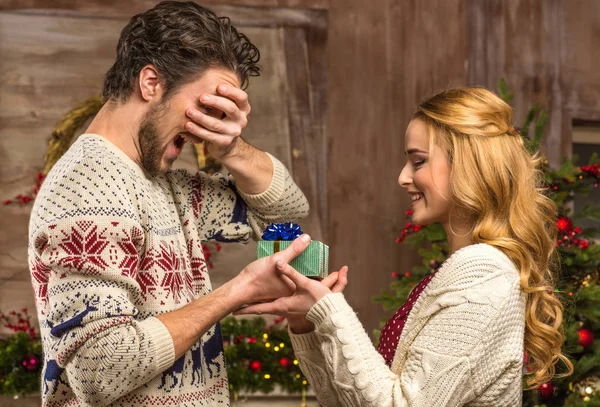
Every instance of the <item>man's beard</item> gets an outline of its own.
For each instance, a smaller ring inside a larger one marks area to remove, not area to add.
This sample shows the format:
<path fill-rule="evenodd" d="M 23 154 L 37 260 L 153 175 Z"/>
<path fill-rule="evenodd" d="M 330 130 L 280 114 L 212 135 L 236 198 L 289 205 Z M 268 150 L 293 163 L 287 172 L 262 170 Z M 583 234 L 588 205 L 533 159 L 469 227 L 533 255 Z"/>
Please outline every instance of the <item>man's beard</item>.
<path fill-rule="evenodd" d="M 162 168 L 163 157 L 169 144 L 162 145 L 157 123 L 164 114 L 164 106 L 161 102 L 159 105 L 150 109 L 144 116 L 141 122 L 138 132 L 138 137 L 140 149 L 140 159 L 142 166 L 149 175 L 154 176 L 162 174 L 170 167 L 174 160 L 167 161 L 167 168 Z"/>

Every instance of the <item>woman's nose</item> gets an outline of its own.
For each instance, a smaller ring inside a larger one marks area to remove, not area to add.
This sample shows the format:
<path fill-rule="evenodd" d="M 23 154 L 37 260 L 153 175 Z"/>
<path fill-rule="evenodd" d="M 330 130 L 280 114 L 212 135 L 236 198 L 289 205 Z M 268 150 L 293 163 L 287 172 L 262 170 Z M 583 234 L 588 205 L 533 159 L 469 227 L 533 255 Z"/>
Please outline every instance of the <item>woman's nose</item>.
<path fill-rule="evenodd" d="M 412 182 L 412 176 L 410 173 L 410 169 L 406 168 L 409 166 L 405 166 L 402 170 L 398 178 L 398 182 L 400 186 L 407 188 Z"/>

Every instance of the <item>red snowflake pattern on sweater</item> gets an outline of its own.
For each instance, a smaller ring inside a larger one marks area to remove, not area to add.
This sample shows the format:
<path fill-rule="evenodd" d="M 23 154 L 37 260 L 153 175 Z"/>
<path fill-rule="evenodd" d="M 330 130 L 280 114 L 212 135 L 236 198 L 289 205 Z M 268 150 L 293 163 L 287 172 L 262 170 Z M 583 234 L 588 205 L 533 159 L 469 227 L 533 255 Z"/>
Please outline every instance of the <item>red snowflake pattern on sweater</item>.
<path fill-rule="evenodd" d="M 36 298 L 44 304 L 48 303 L 47 302 L 47 286 L 49 278 L 51 272 L 51 268 L 46 265 L 39 259 L 34 259 L 30 265 L 31 274 L 33 278 L 33 286 L 35 293 Z"/>
<path fill-rule="evenodd" d="M 124 256 L 118 265 L 122 275 L 127 277 L 131 277 L 135 278 L 137 274 L 139 262 L 139 255 L 138 248 L 143 240 L 143 233 L 140 229 L 134 228 L 130 234 L 124 228 L 122 232 L 124 236 L 122 240 L 118 244 L 119 248 L 121 249 Z"/>
<path fill-rule="evenodd" d="M 98 226 L 91 221 L 78 221 L 75 226 L 71 227 L 70 231 L 62 231 L 64 238 L 62 242 L 59 246 L 67 255 L 60 258 L 59 264 L 68 269 L 75 269 L 80 273 L 99 274 L 110 266 L 103 258 L 103 253 L 109 244 L 105 234 L 107 229 L 99 230 Z"/>

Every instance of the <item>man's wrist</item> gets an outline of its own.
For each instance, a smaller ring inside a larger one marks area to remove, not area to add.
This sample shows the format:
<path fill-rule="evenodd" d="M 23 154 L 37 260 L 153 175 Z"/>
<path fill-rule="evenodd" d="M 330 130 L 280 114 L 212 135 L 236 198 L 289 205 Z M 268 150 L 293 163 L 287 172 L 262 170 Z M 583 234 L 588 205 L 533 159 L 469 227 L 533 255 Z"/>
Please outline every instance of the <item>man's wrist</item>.
<path fill-rule="evenodd" d="M 239 160 L 247 159 L 250 154 L 250 150 L 251 146 L 247 143 L 240 137 L 238 137 L 233 141 L 231 145 L 216 158 L 224 165 L 232 164 Z"/>
<path fill-rule="evenodd" d="M 222 287 L 227 290 L 226 295 L 231 303 L 233 310 L 238 310 L 241 306 L 246 305 L 252 302 L 253 294 L 253 285 L 251 280 L 247 278 L 245 273 L 243 272 L 238 275 L 220 287 Z"/>
<path fill-rule="evenodd" d="M 248 195 L 257 195 L 267 191 L 273 180 L 274 169 L 274 164 L 268 154 L 240 140 L 240 146 L 230 153 L 224 158 L 220 160 L 235 180 L 238 190 Z"/>

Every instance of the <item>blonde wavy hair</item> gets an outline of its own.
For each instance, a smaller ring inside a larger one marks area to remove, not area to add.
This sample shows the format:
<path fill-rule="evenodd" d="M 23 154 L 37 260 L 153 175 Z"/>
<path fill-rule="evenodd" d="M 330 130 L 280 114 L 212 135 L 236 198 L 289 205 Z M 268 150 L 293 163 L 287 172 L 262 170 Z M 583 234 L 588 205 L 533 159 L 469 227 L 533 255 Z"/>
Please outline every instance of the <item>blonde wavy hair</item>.
<path fill-rule="evenodd" d="M 455 88 L 440 92 L 419 105 L 412 119 L 421 119 L 429 127 L 430 147 L 437 144 L 444 150 L 451 165 L 451 181 L 452 201 L 462 216 L 472 220 L 473 243 L 487 243 L 504 252 L 520 270 L 520 287 L 527 295 L 525 339 L 525 349 L 529 356 L 528 389 L 536 388 L 556 375 L 556 364 L 561 361 L 566 367 L 566 375 L 573 373 L 573 365 L 561 351 L 565 336 L 562 324 L 563 307 L 559 299 L 554 295 L 555 273 L 558 258 L 555 252 L 557 208 L 553 201 L 544 194 L 542 173 L 539 169 L 541 157 L 528 152 L 522 138 L 513 126 L 513 112 L 510 106 L 490 91 L 482 88 Z"/>

